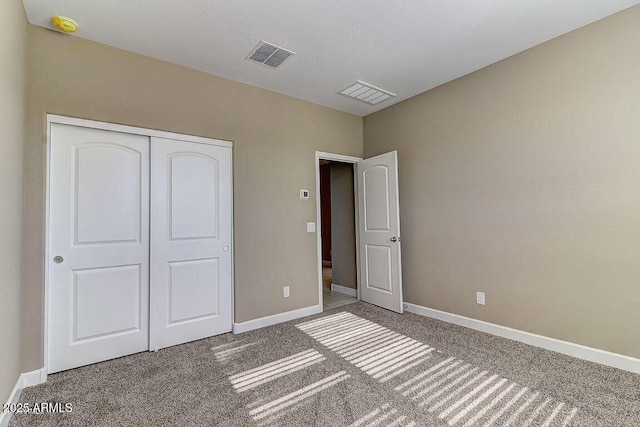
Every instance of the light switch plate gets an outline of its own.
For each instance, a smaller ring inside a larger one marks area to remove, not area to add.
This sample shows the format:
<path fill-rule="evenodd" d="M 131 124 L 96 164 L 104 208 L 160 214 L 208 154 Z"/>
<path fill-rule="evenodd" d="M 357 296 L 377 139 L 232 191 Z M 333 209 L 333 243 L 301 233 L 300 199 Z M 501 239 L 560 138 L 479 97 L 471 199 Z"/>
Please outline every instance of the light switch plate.
<path fill-rule="evenodd" d="M 303 200 L 308 200 L 310 195 L 309 190 L 303 189 L 301 189 L 300 192 L 300 199 Z"/>
<path fill-rule="evenodd" d="M 307 232 L 313 233 L 311 232 L 316 232 L 316 223 L 314 222 L 307 222 Z"/>

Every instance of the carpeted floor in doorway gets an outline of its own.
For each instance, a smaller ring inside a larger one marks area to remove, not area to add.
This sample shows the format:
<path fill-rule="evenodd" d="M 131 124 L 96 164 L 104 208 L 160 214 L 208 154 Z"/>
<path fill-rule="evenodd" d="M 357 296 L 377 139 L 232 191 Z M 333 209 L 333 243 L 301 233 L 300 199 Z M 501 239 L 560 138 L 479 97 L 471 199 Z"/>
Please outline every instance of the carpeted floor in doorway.
<path fill-rule="evenodd" d="M 322 314 L 238 335 L 227 334 L 161 350 L 156 353 L 142 353 L 51 375 L 47 383 L 23 390 L 20 402 L 33 404 L 38 402 L 71 403 L 74 411 L 68 413 L 18 414 L 13 416 L 10 426 L 339 426 L 347 425 L 362 426 L 638 426 L 640 422 L 640 375 L 598 365 L 461 327 L 411 314 L 399 315 L 361 302 L 327 311 Z"/>

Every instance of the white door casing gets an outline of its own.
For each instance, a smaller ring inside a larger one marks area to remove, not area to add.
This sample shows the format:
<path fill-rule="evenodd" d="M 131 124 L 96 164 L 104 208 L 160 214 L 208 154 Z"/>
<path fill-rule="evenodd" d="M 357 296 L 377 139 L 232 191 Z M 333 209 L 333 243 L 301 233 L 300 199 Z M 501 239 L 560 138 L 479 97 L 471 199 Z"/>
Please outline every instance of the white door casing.
<path fill-rule="evenodd" d="M 149 349 L 154 350 L 230 331 L 232 327 L 232 199 L 231 147 L 192 143 L 170 139 L 153 137 L 151 144 L 151 255 L 150 336 Z"/>
<path fill-rule="evenodd" d="M 48 372 L 52 373 L 148 349 L 149 232 L 149 137 L 137 135 L 51 123 L 49 259 L 49 281 Z"/>
<path fill-rule="evenodd" d="M 397 151 L 358 161 L 358 216 L 361 296 L 362 300 L 387 309 L 401 313 L 403 312 L 399 209 Z"/>

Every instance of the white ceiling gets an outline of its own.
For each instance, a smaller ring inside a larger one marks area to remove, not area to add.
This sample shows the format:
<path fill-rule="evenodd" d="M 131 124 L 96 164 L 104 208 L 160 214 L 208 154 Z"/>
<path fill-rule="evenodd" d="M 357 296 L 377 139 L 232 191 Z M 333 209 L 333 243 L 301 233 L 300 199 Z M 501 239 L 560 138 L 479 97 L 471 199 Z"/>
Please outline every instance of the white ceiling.
<path fill-rule="evenodd" d="M 74 18 L 80 26 L 77 36 L 298 98 L 361 116 L 369 114 L 631 6 L 639 4 L 639 0 L 315 0 L 57 0 L 23 0 L 30 23 L 49 28 L 51 17 L 57 14 Z M 261 39 L 298 53 L 276 70 L 244 60 Z M 373 106 L 335 94 L 357 80 L 362 80 L 399 95 Z"/>

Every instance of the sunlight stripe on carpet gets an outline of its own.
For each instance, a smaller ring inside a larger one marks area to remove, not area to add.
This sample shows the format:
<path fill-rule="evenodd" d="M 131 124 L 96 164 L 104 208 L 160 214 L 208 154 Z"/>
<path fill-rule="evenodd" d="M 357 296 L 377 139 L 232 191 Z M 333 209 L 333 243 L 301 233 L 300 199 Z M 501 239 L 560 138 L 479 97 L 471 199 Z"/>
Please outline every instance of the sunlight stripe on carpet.
<path fill-rule="evenodd" d="M 429 355 L 434 349 L 422 343 L 392 331 L 371 321 L 359 317 L 347 312 L 343 312 L 335 315 L 325 317 L 296 325 L 295 326 L 363 371 L 382 382 L 386 382 L 409 369 L 419 365 L 429 359 Z"/>
<path fill-rule="evenodd" d="M 308 367 L 326 360 L 324 356 L 315 350 L 311 349 L 261 366 L 241 373 L 230 376 L 229 380 L 236 391 L 243 392 L 254 388 Z"/>
<path fill-rule="evenodd" d="M 382 424 L 387 421 L 386 427 L 398 427 L 403 426 L 408 417 L 404 415 L 398 414 L 398 410 L 396 408 L 392 408 L 390 404 L 386 403 L 363 416 L 348 426 L 349 427 L 374 427 Z M 404 427 L 416 425 L 411 421 L 404 425 L 406 426 Z"/>
<path fill-rule="evenodd" d="M 255 420 L 259 420 L 274 414 L 287 408 L 295 404 L 335 385 L 351 377 L 344 370 L 306 386 L 300 389 L 253 409 L 248 412 Z"/>
<path fill-rule="evenodd" d="M 393 389 L 420 407 L 424 407 L 450 426 L 459 425 L 469 427 L 477 425 L 492 426 L 527 426 L 538 425 L 547 426 L 558 425 L 567 426 L 578 412 L 578 408 L 569 406 L 565 403 L 540 394 L 507 379 L 481 369 L 454 357 L 443 360 L 430 354 L 436 349 L 418 341 L 348 312 L 343 312 L 298 324 L 298 328 L 366 373 L 383 383 L 395 378 L 401 378 Z M 417 371 L 415 375 L 408 377 L 407 373 Z"/>
<path fill-rule="evenodd" d="M 240 353 L 248 348 L 261 343 L 263 341 L 258 341 L 241 344 L 245 341 L 241 340 L 236 342 L 222 345 L 217 347 L 212 348 L 214 355 L 218 361 L 224 363 L 228 362 Z"/>

